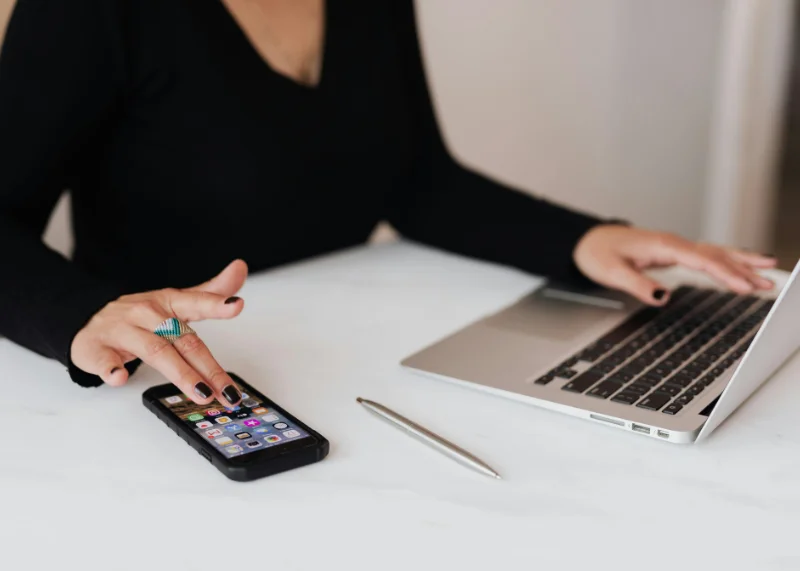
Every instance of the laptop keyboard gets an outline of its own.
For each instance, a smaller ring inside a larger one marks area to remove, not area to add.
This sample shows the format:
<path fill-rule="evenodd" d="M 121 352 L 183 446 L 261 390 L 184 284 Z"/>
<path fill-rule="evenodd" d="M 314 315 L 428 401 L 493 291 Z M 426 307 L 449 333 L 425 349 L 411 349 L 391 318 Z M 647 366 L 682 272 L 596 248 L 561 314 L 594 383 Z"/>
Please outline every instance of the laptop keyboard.
<path fill-rule="evenodd" d="M 774 303 L 754 296 L 743 296 L 715 290 L 684 286 L 674 291 L 668 304 L 662 308 L 645 308 L 636 313 L 616 328 L 536 381 L 537 385 L 546 385 L 557 379 L 569 379 L 563 390 L 672 415 L 676 414 L 739 360 L 752 342 L 758 329 Z"/>

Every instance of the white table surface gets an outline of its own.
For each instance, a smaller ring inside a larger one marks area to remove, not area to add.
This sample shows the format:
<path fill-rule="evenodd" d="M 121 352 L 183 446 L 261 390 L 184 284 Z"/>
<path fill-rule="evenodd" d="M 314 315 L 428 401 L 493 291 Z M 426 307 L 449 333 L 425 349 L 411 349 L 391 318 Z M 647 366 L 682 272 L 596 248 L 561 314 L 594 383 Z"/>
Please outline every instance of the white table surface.
<path fill-rule="evenodd" d="M 141 392 L 164 381 L 144 367 L 125 388 L 82 389 L 70 383 L 62 367 L 0 340 L 3 448 L 0 458 L 0 569 L 127 569 L 361 570 L 556 569 L 800 569 L 800 423 L 798 417 L 800 360 L 794 359 L 703 444 L 688 446 L 666 444 L 408 373 L 397 366 L 400 359 L 450 332 L 519 298 L 540 282 L 533 277 L 406 244 L 394 244 L 349 251 L 253 277 L 243 292 L 247 308 L 235 322 L 198 323 L 197 329 L 223 363 L 331 440 L 331 455 L 322 463 L 251 483 L 229 482 L 141 405 Z M 502 473 L 505 480 L 495 481 L 465 469 L 372 417 L 355 403 L 356 396 L 375 399 L 465 446 Z"/>

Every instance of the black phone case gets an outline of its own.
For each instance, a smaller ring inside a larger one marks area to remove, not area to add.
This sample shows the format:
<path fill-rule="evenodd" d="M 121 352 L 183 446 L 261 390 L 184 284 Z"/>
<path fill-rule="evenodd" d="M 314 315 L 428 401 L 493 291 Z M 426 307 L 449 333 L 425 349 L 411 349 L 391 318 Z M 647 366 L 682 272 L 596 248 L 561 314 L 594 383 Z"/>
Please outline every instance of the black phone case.
<path fill-rule="evenodd" d="M 159 418 L 189 445 L 227 477 L 232 480 L 241 482 L 250 481 L 322 461 L 328 454 L 330 446 L 328 440 L 289 413 L 279 405 L 262 395 L 267 403 L 278 409 L 289 419 L 317 439 L 317 445 L 297 450 L 290 450 L 276 457 L 260 461 L 252 461 L 244 465 L 234 465 L 218 454 L 213 447 L 171 415 L 161 410 L 154 394 L 162 386 L 156 386 L 145 391 L 142 398 L 144 406 Z M 237 375 L 229 373 L 236 382 L 249 386 Z"/>

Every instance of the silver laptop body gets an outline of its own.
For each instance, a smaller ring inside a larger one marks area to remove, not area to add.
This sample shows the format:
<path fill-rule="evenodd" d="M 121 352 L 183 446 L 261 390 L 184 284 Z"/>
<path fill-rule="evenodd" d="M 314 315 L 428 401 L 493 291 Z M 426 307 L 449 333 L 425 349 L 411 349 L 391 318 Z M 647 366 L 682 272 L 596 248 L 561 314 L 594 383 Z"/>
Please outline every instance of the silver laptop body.
<path fill-rule="evenodd" d="M 403 366 L 414 371 L 631 432 L 674 443 L 690 443 L 706 437 L 785 362 L 800 345 L 800 287 L 797 283 L 800 262 L 778 296 L 740 296 L 710 288 L 701 281 L 676 288 L 667 307 L 652 310 L 624 295 L 606 291 L 581 291 L 545 286 L 499 312 L 474 323 L 402 361 Z"/>

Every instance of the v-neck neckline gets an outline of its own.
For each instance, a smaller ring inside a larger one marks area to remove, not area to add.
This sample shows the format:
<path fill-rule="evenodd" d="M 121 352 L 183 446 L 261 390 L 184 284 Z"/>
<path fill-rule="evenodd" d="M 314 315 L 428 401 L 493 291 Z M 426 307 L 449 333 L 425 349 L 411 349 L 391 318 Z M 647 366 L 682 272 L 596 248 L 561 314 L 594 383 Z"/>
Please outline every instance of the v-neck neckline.
<path fill-rule="evenodd" d="M 223 17 L 238 41 L 243 42 L 249 57 L 254 60 L 272 76 L 282 82 L 291 86 L 300 91 L 313 94 L 321 91 L 325 84 L 330 65 L 332 31 L 332 13 L 335 2 L 331 0 L 324 0 L 323 17 L 323 34 L 321 54 L 321 66 L 317 82 L 312 85 L 303 83 L 277 70 L 266 57 L 261 54 L 235 16 L 223 0 L 212 0 L 223 13 Z"/>

